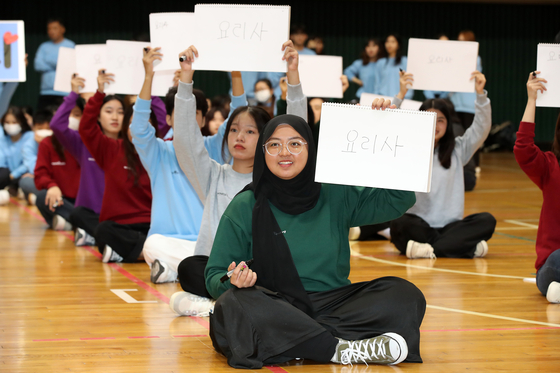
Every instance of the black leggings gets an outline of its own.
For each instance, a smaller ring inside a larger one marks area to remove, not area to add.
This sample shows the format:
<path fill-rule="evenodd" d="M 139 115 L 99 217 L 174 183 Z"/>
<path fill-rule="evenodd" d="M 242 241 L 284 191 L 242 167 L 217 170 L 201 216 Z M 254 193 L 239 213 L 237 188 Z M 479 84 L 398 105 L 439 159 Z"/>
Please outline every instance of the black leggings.
<path fill-rule="evenodd" d="M 150 223 L 125 224 L 121 224 L 111 221 L 103 221 L 97 227 L 94 236 L 100 252 L 103 252 L 105 245 L 108 245 L 123 258 L 123 262 L 129 263 L 133 263 L 137 261 L 142 251 L 150 227 Z"/>
<path fill-rule="evenodd" d="M 206 289 L 204 272 L 208 261 L 208 256 L 202 255 L 197 255 L 195 256 L 187 257 L 179 264 L 177 272 L 178 272 L 178 278 L 181 286 L 184 291 L 211 299 L 212 297 Z"/>

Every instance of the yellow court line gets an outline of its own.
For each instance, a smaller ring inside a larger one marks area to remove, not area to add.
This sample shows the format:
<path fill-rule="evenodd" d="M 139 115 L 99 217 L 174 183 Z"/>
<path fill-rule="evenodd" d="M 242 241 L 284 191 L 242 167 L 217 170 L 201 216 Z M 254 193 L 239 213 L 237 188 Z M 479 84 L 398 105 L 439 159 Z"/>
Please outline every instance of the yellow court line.
<path fill-rule="evenodd" d="M 428 308 L 445 311 L 459 313 L 491 318 L 511 321 L 532 324 L 547 326 L 552 327 L 560 327 L 560 324 L 547 323 L 529 320 L 514 318 L 484 313 L 475 312 L 455 309 L 430 305 L 425 306 Z"/>
<path fill-rule="evenodd" d="M 538 228 L 536 227 L 520 226 L 518 227 L 500 227 L 495 229 L 496 231 L 500 231 L 521 230 L 534 230 Z"/>
<path fill-rule="evenodd" d="M 518 279 L 523 280 L 525 277 L 517 276 L 503 275 L 491 274 L 472 272 L 461 271 L 446 269 L 427 267 L 407 264 L 375 258 L 376 257 L 365 256 L 358 253 L 351 249 L 351 254 L 362 259 L 368 260 L 385 264 L 406 267 L 428 270 L 451 273 L 481 276 L 501 278 Z"/>

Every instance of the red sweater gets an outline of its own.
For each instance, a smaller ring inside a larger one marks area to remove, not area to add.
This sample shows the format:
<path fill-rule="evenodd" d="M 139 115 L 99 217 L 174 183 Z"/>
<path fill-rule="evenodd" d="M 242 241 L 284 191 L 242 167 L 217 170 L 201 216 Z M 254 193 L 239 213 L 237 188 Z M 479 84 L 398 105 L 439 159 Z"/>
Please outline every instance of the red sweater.
<path fill-rule="evenodd" d="M 559 161 L 552 152 L 543 152 L 534 144 L 535 128 L 535 123 L 521 122 L 514 149 L 514 153 L 517 161 L 521 168 L 538 187 L 542 190 L 543 196 L 543 202 L 541 210 L 537 235 L 536 248 L 537 258 L 535 266 L 537 270 L 544 264 L 550 254 L 556 250 L 560 249 L 560 169 Z"/>
<path fill-rule="evenodd" d="M 78 191 L 80 179 L 80 166 L 72 155 L 65 149 L 64 152 L 65 160 L 60 158 L 53 145 L 50 137 L 43 139 L 39 145 L 37 159 L 34 174 L 35 187 L 39 190 L 48 189 L 55 186 L 59 187 L 64 197 L 75 199 Z"/>
<path fill-rule="evenodd" d="M 80 123 L 79 132 L 83 142 L 105 174 L 105 188 L 100 215 L 100 221 L 110 220 L 120 224 L 150 223 L 152 197 L 149 177 L 136 154 L 138 181 L 135 185 L 133 176 L 129 173 L 122 139 L 115 140 L 105 136 L 102 132 L 97 122 L 105 94 L 97 92 L 89 99 L 86 106 Z"/>

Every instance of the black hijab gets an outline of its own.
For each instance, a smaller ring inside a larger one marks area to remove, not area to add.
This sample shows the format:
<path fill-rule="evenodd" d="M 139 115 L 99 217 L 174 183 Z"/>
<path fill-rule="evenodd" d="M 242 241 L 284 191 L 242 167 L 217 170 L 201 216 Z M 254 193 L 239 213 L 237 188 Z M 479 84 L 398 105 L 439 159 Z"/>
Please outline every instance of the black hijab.
<path fill-rule="evenodd" d="M 270 208 L 269 202 L 281 211 L 288 214 L 295 215 L 301 214 L 314 208 L 320 196 L 321 184 L 314 182 L 316 163 L 316 149 L 311 129 L 305 120 L 300 117 L 292 115 L 280 115 L 268 122 L 260 135 L 256 150 L 253 173 L 253 182 L 243 190 L 253 190 L 256 200 L 252 214 L 253 257 L 254 261 L 252 268 L 258 275 L 256 284 L 279 293 L 293 305 L 309 315 L 314 313 L 311 303 L 301 281 L 293 260 L 288 244 Z M 277 177 L 266 167 L 264 144 L 272 135 L 278 126 L 287 124 L 294 128 L 307 143 L 308 155 L 307 163 L 302 171 L 295 178 L 288 180 L 284 180 Z"/>

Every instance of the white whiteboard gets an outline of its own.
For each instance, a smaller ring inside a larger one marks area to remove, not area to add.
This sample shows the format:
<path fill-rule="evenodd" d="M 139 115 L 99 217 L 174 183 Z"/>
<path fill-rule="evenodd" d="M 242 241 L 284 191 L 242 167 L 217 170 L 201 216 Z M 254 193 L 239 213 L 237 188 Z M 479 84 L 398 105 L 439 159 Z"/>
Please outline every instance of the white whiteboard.
<path fill-rule="evenodd" d="M 343 58 L 339 56 L 305 55 L 299 55 L 299 74 L 304 94 L 308 97 L 337 98 L 342 98 L 343 96 L 341 77 L 343 73 Z"/>
<path fill-rule="evenodd" d="M 81 89 L 80 93 L 87 92 L 96 92 L 98 88 L 97 79 L 99 69 L 107 69 L 106 60 L 106 44 L 84 44 L 84 45 L 75 45 L 76 67 L 76 71 L 81 77 L 85 79 L 85 87 Z"/>
<path fill-rule="evenodd" d="M 545 84 L 547 90 L 542 94 L 538 91 L 536 105 L 539 107 L 560 107 L 560 44 L 539 44 L 537 52 L 537 71 L 542 72 L 537 76 L 548 80 Z"/>
<path fill-rule="evenodd" d="M 0 82 L 26 82 L 26 67 L 25 60 L 26 56 L 25 43 L 25 30 L 24 21 L 20 20 L 15 21 L 0 21 L 0 34 L 2 37 L 2 42 L 3 47 L 0 56 Z"/>
<path fill-rule="evenodd" d="M 71 85 L 72 75 L 77 72 L 76 65 L 76 56 L 75 49 L 71 48 L 63 47 L 59 48 L 57 63 L 55 79 L 54 84 L 54 90 L 62 92 L 70 92 L 72 88 L 71 89 Z"/>
<path fill-rule="evenodd" d="M 165 96 L 168 92 L 169 88 L 173 86 L 173 81 L 175 70 L 166 70 L 162 71 L 155 71 L 154 78 L 152 84 L 152 95 L 161 97 Z M 140 90 L 136 93 L 139 94 Z"/>
<path fill-rule="evenodd" d="M 150 44 L 146 42 L 107 40 L 107 61 L 106 68 L 108 73 L 114 74 L 114 83 L 111 83 L 106 89 L 107 93 L 139 95 L 145 76 L 142 60 L 143 56 L 143 48 Z"/>
<path fill-rule="evenodd" d="M 436 113 L 404 110 L 374 110 L 364 106 L 324 103 L 322 107 L 321 122 L 315 181 L 326 183 L 373 187 L 420 192 L 430 192 L 431 172 L 434 144 Z"/>
<path fill-rule="evenodd" d="M 478 42 L 454 41 L 409 38 L 407 61 L 407 72 L 413 74 L 414 78 L 413 89 L 455 92 L 475 92 L 474 80 L 470 80 L 472 72 L 476 70 L 478 53 Z"/>
<path fill-rule="evenodd" d="M 195 24 L 194 13 L 185 12 L 183 13 L 153 13 L 149 15 L 150 27 L 150 38 L 152 47 L 161 47 L 161 52 L 163 56 L 161 61 L 158 60 L 154 62 L 154 70 L 157 71 L 179 69 L 179 54 L 195 43 Z"/>
<path fill-rule="evenodd" d="M 195 8 L 196 40 L 194 45 L 199 50 L 199 57 L 192 66 L 197 70 L 275 72 L 286 72 L 286 62 L 282 61 L 283 53 L 281 49 L 283 43 L 289 39 L 290 16 L 290 6 L 229 5 L 217 4 L 196 4 Z"/>
<path fill-rule="evenodd" d="M 394 103 L 395 97 L 384 96 L 375 94 L 367 93 L 363 92 L 360 97 L 360 105 L 370 107 L 375 99 L 378 98 L 388 99 Z M 421 101 L 410 100 L 405 98 L 401 104 L 400 109 L 407 110 L 417 110 L 421 107 L 422 103 Z"/>

